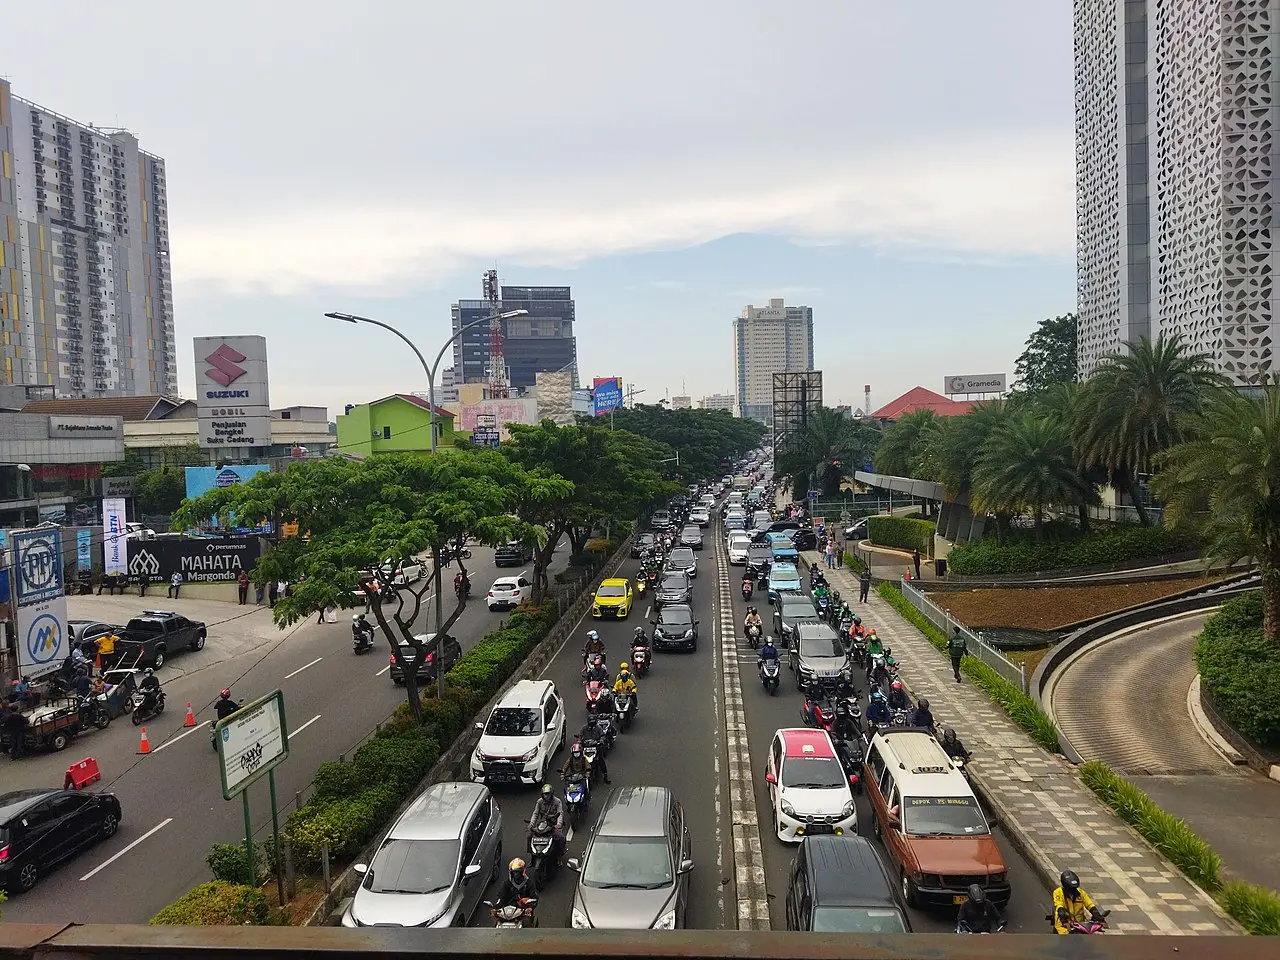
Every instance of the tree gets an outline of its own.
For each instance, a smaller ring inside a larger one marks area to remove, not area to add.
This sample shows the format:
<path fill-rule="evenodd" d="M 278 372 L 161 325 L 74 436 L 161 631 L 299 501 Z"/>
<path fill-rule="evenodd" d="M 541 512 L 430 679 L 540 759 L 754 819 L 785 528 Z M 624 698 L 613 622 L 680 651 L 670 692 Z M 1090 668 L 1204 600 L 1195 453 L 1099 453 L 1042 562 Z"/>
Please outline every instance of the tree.
<path fill-rule="evenodd" d="M 240 523 L 262 520 L 297 523 L 306 535 L 283 540 L 259 560 L 251 575 L 259 582 L 282 580 L 292 584 L 291 596 L 283 597 L 273 610 L 276 623 L 283 628 L 330 605 L 344 608 L 364 604 L 359 588 L 370 598 L 370 609 L 395 657 L 404 642 L 415 649 L 418 661 L 439 649 L 439 642 L 466 607 L 463 599 L 430 643 L 424 643 L 413 629 L 432 580 L 396 587 L 390 564 L 431 551 L 436 572 L 453 558 L 448 546 L 472 537 L 491 544 L 528 536 L 528 525 L 512 513 L 515 504 L 566 497 L 573 485 L 543 470 L 528 470 L 493 451 L 468 450 L 435 455 L 385 454 L 358 460 L 333 458 L 295 463 L 282 473 L 261 473 L 243 483 L 213 491 L 183 505 L 175 519 L 191 527 L 213 515 L 223 518 L 233 511 Z M 415 670 L 405 670 L 407 700 L 415 716 L 421 716 Z"/>
<path fill-rule="evenodd" d="M 179 467 L 165 466 L 157 469 L 145 470 L 136 475 L 135 490 L 135 498 L 139 514 L 171 514 L 176 511 L 186 496 L 186 484 L 185 471 Z"/>
<path fill-rule="evenodd" d="M 952 497 L 958 499 L 970 493 L 973 481 L 973 473 L 982 449 L 992 434 L 1009 419 L 1009 407 L 1000 400 L 980 403 L 964 415 L 938 419 L 937 424 L 940 428 L 930 446 L 936 480 L 943 485 Z"/>
<path fill-rule="evenodd" d="M 826 407 L 819 407 L 809 417 L 805 431 L 784 449 L 777 452 L 776 472 L 789 480 L 794 498 L 803 498 L 811 486 L 815 486 L 827 497 L 840 497 L 841 479 L 860 469 L 874 450 L 879 439 L 878 428 Z"/>
<path fill-rule="evenodd" d="M 613 426 L 664 445 L 679 454 L 680 463 L 664 472 L 675 478 L 707 479 L 722 472 L 722 466 L 759 445 L 765 435 L 765 426 L 758 421 L 734 417 L 729 411 L 700 409 L 671 409 L 659 404 L 651 405 L 640 404 L 616 410 L 613 415 Z M 581 418 L 589 422 L 593 418 Z"/>
<path fill-rule="evenodd" d="M 1026 349 L 1016 361 L 1014 391 L 1035 394 L 1055 384 L 1076 382 L 1078 378 L 1078 319 L 1076 314 L 1070 313 L 1041 321 L 1026 342 Z"/>
<path fill-rule="evenodd" d="M 1153 485 L 1165 503 L 1167 521 L 1172 526 L 1192 529 L 1205 538 L 1205 557 L 1229 563 L 1252 557 L 1262 576 L 1263 634 L 1269 643 L 1280 645 L 1280 379 L 1267 386 L 1259 396 L 1245 396 L 1228 389 L 1212 393 L 1202 411 L 1191 416 L 1187 425 L 1189 438 L 1158 458 L 1160 468 Z"/>
<path fill-rule="evenodd" d="M 1214 371 L 1209 355 L 1193 352 L 1180 335 L 1160 335 L 1155 341 L 1143 337 L 1126 352 L 1108 358 L 1087 383 L 1076 412 L 1073 438 L 1084 468 L 1106 472 L 1128 494 L 1143 525 L 1151 523 L 1138 492 L 1139 475 L 1151 473 L 1155 457 L 1186 439 L 1186 419 L 1199 413 L 1214 390 L 1227 387 L 1227 380 Z"/>
<path fill-rule="evenodd" d="M 916 476 L 918 468 L 921 464 L 921 455 L 939 427 L 937 415 L 931 409 L 920 409 L 905 415 L 885 430 L 875 452 L 875 468 L 878 473 L 893 476 Z"/>

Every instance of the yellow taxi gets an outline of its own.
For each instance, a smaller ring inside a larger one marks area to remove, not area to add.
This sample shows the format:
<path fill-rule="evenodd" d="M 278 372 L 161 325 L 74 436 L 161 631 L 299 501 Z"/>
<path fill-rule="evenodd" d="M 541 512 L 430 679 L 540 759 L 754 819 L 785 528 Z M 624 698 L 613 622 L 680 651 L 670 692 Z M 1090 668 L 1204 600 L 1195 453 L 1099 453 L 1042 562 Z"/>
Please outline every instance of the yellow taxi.
<path fill-rule="evenodd" d="M 610 578 L 604 580 L 595 593 L 591 610 L 592 616 L 597 619 L 607 616 L 624 619 L 629 615 L 634 598 L 633 589 L 629 581 L 624 578 Z"/>

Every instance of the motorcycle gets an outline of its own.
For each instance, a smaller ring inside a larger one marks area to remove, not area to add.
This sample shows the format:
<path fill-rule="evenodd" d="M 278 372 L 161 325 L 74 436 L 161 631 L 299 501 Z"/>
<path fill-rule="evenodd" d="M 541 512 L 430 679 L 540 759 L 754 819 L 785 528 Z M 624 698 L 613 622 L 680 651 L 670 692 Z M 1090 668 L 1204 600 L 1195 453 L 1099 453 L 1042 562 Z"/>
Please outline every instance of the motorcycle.
<path fill-rule="evenodd" d="M 648 645 L 639 645 L 632 648 L 632 653 L 631 658 L 634 671 L 638 677 L 642 677 L 646 675 L 649 669 L 650 661 L 650 649 Z"/>
<path fill-rule="evenodd" d="M 751 649 L 758 649 L 761 637 L 761 627 L 757 625 L 753 624 L 746 628 L 746 637 Z"/>
<path fill-rule="evenodd" d="M 144 709 L 146 697 L 142 691 L 135 691 L 132 696 L 133 707 L 131 714 L 133 725 L 138 726 L 158 716 L 163 712 L 165 704 L 165 693 L 161 690 L 156 693 L 150 709 Z M 105 722 L 100 726 L 105 727 Z"/>
<path fill-rule="evenodd" d="M 954 933 L 958 934 L 975 935 L 975 931 L 963 920 L 958 920 Z M 981 931 L 981 935 L 986 935 L 990 933 L 998 933 L 1003 932 L 1008 922 L 1002 920 L 993 931 Z"/>
<path fill-rule="evenodd" d="M 862 637 L 857 637 L 852 641 L 851 653 L 852 659 L 860 666 L 864 668 L 867 666 L 867 646 L 865 641 Z"/>
<path fill-rule="evenodd" d="M 608 689 L 603 682 L 592 680 L 585 685 L 585 692 L 586 710 L 589 715 L 595 715 L 609 708 L 609 702 Z"/>
<path fill-rule="evenodd" d="M 91 725 L 99 729 L 104 729 L 109 725 L 111 718 L 106 706 L 99 698 L 94 697 L 80 699 L 78 706 L 79 716 L 82 729 Z M 136 725 L 142 721 L 135 721 Z"/>
<path fill-rule="evenodd" d="M 635 703 L 634 694 L 623 692 L 614 695 L 614 709 L 621 731 L 629 728 L 634 717 L 635 711 Z"/>
<path fill-rule="evenodd" d="M 1106 918 L 1110 915 L 1110 910 L 1101 911 L 1102 920 L 1071 921 L 1067 926 L 1069 934 L 1079 934 L 1090 935 L 1102 933 L 1107 927 Z M 1051 930 L 1057 931 L 1054 925 L 1054 916 L 1052 912 L 1046 915 L 1046 919 L 1050 924 Z"/>
<path fill-rule="evenodd" d="M 641 596 L 644 595 L 648 588 L 648 581 L 643 572 L 635 578 L 634 589 L 637 596 Z"/>
<path fill-rule="evenodd" d="M 823 690 L 819 690 L 815 693 L 806 693 L 804 703 L 802 707 L 802 720 L 805 726 L 822 729 L 831 732 L 834 720 L 835 708 L 830 694 Z"/>
<path fill-rule="evenodd" d="M 534 908 L 538 902 L 536 898 L 520 898 L 519 904 L 508 904 L 500 907 L 495 905 L 492 901 L 483 901 L 483 905 L 489 908 L 491 917 L 495 919 L 495 928 L 516 928 L 537 927 L 537 921 L 534 915 Z"/>
<path fill-rule="evenodd" d="M 553 825 L 544 819 L 530 826 L 528 842 L 530 857 L 530 868 L 537 879 L 537 889 L 542 890 L 555 875 L 558 865 L 558 859 L 553 853 L 555 845 L 555 833 Z"/>
<path fill-rule="evenodd" d="M 604 655 L 600 653 L 594 653 L 590 654 L 584 654 L 584 663 L 581 675 L 584 683 L 590 671 L 604 665 Z"/>
<path fill-rule="evenodd" d="M 470 597 L 471 587 L 470 580 L 465 578 L 460 581 L 455 581 L 455 595 L 458 601 L 461 602 Z"/>
<path fill-rule="evenodd" d="M 892 709 L 891 717 L 892 715 L 891 726 L 896 727 L 904 727 L 909 726 L 909 714 L 907 710 L 903 708 Z"/>
<path fill-rule="evenodd" d="M 373 650 L 374 644 L 372 633 L 365 631 L 361 631 L 353 636 L 353 654 L 359 655 L 369 650 Z"/>
<path fill-rule="evenodd" d="M 656 567 L 646 572 L 646 578 L 651 589 L 656 588 L 659 582 L 660 572 Z"/>
<path fill-rule="evenodd" d="M 565 805 L 570 824 L 575 828 L 579 825 L 581 819 L 589 803 L 590 790 L 588 776 L 581 774 L 570 774 L 565 783 Z M 592 761 L 588 760 L 589 767 Z"/>
<path fill-rule="evenodd" d="M 742 596 L 744 601 L 750 601 L 753 594 L 754 586 L 753 580 L 749 579 L 743 579 L 741 588 Z"/>
<path fill-rule="evenodd" d="M 771 696 L 776 696 L 779 687 L 780 677 L 780 667 L 779 662 L 776 658 L 759 661 L 759 671 L 762 683 Z"/>

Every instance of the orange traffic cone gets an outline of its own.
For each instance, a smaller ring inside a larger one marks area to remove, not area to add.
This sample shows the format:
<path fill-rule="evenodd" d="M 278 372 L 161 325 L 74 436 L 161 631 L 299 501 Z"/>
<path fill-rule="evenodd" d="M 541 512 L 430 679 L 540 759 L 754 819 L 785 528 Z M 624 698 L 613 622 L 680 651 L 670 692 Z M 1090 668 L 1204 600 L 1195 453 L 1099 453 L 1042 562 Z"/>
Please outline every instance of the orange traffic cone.
<path fill-rule="evenodd" d="M 151 751 L 146 727 L 142 727 L 140 745 L 137 752 L 141 755 L 149 754 Z"/>
<path fill-rule="evenodd" d="M 184 722 L 184 727 L 192 727 L 196 726 L 196 722 L 192 708 L 192 703 L 188 701 L 186 715 Z"/>

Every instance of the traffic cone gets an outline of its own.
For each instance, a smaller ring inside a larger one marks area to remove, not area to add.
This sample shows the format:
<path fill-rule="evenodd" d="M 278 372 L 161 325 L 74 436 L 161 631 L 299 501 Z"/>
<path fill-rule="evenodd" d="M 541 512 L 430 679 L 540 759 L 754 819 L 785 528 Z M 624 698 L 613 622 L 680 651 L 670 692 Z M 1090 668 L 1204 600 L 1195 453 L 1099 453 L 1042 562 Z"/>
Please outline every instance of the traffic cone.
<path fill-rule="evenodd" d="M 149 754 L 151 751 L 146 727 L 142 727 L 140 745 L 137 752 L 141 755 Z"/>
<path fill-rule="evenodd" d="M 192 703 L 188 701 L 186 715 L 184 722 L 184 727 L 192 727 L 196 726 L 196 722 L 192 708 Z"/>

